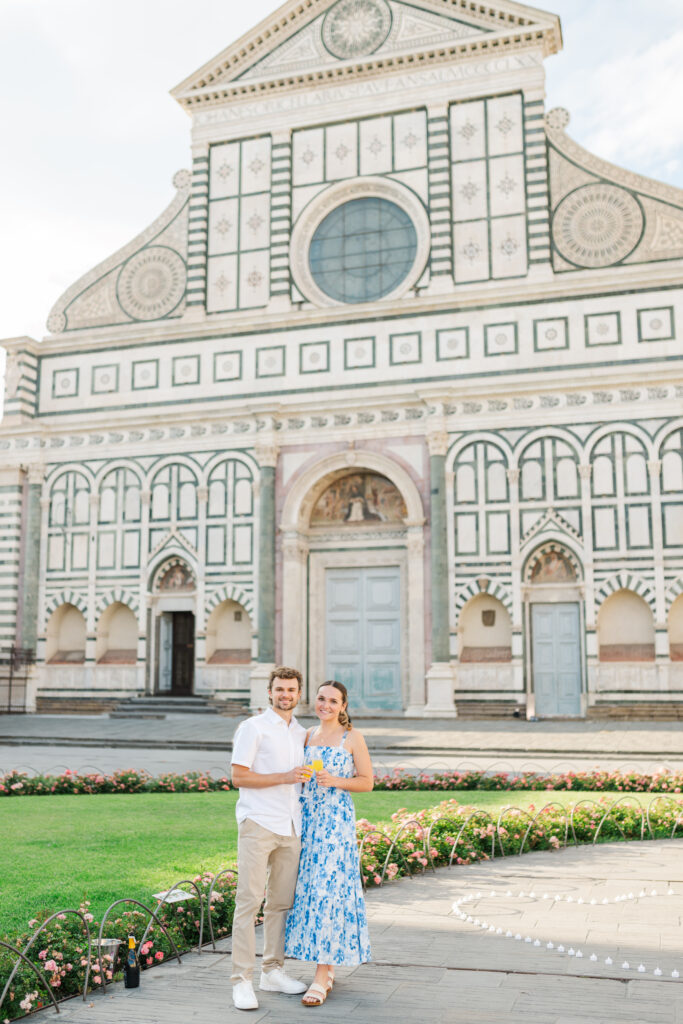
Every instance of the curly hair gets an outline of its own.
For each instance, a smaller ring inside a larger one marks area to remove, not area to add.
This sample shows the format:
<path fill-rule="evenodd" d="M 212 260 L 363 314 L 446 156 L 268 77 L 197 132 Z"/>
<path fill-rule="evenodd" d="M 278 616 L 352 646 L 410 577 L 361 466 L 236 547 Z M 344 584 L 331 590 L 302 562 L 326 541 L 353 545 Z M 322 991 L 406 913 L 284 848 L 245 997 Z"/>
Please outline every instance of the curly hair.
<path fill-rule="evenodd" d="M 294 668 L 283 666 L 276 666 L 270 673 L 268 685 L 268 690 L 271 691 L 273 682 L 276 678 L 288 680 L 293 679 L 297 679 L 299 692 L 301 692 L 303 684 L 303 678 L 301 672 Z"/>

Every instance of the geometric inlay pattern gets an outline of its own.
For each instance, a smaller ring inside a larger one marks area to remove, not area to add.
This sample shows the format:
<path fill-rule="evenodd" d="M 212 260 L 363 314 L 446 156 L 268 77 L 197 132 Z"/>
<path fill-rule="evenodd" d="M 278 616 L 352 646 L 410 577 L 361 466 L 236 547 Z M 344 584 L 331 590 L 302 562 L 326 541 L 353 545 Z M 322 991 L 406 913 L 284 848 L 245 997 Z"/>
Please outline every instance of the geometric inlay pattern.
<path fill-rule="evenodd" d="M 120 305 L 129 316 L 139 320 L 152 320 L 164 317 L 176 307 L 182 298 L 185 290 L 186 274 L 184 261 L 175 251 L 163 246 L 151 246 L 137 253 L 126 262 L 119 276 L 117 289 Z"/>
<path fill-rule="evenodd" d="M 340 59 L 354 58 L 372 53 L 384 43 L 391 29 L 392 19 L 391 9 L 385 0 L 340 0 L 325 16 L 322 29 L 322 38 L 327 49 L 336 57 Z"/>
<path fill-rule="evenodd" d="M 588 184 L 578 188 L 563 199 L 555 212 L 553 220 L 553 238 L 558 251 L 568 261 L 582 267 L 593 268 L 610 266 L 622 260 L 631 253 L 640 240 L 643 226 L 643 214 L 640 205 L 631 193 L 619 187 L 608 184 Z"/>

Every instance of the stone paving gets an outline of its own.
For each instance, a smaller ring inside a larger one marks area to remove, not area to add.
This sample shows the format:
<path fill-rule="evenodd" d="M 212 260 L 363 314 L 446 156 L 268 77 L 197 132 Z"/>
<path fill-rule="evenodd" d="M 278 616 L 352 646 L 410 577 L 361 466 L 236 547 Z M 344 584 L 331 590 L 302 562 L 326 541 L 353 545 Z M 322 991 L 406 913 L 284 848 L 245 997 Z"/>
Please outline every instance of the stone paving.
<path fill-rule="evenodd" d="M 353 1019 L 361 1024 L 498 1024 L 683 1024 L 683 839 L 574 848 L 555 853 L 541 852 L 476 864 L 399 881 L 369 893 L 367 901 L 374 963 L 355 969 L 338 969 L 337 983 L 325 1006 L 315 1011 L 318 1019 L 339 1024 Z M 216 953 L 191 954 L 144 974 L 140 990 L 127 991 L 118 983 L 104 996 L 98 992 L 85 1004 L 75 998 L 62 1006 L 62 1024 L 177 1024 L 195 1020 L 207 1024 L 244 1020 L 269 1024 L 299 1024 L 307 1016 L 298 998 L 260 992 L 260 1009 L 247 1014 L 233 1009 L 230 999 L 228 939 Z M 543 940 L 539 947 L 477 929 L 453 916 L 452 903 L 464 894 L 480 892 L 486 895 L 467 907 L 504 929 Z M 660 896 L 601 906 L 600 899 L 655 888 Z M 571 895 L 589 905 L 518 896 L 519 891 Z M 546 948 L 547 940 L 583 951 L 580 959 Z M 311 968 L 290 960 L 286 968 L 294 975 L 308 981 Z M 490 891 L 512 891 L 514 896 L 490 899 Z M 642 963 L 647 973 L 621 969 L 625 960 L 634 968 Z M 36 1015 L 42 1021 L 55 1016 L 49 1010 Z M 657 965 L 664 972 L 659 980 L 652 973 Z M 671 971 L 678 969 L 681 979 L 671 979 Z"/>
<path fill-rule="evenodd" d="M 397 765 L 427 767 L 557 770 L 594 767 L 631 768 L 653 771 L 663 766 L 683 767 L 683 724 L 663 722 L 518 721 L 457 721 L 376 718 L 354 721 L 365 734 L 379 771 Z M 163 719 L 111 719 L 105 716 L 0 715 L 0 770 L 21 766 L 41 771 L 60 769 L 112 771 L 125 768 L 144 768 L 153 773 L 176 770 L 227 770 L 234 732 L 242 718 L 199 715 L 173 715 Z"/>

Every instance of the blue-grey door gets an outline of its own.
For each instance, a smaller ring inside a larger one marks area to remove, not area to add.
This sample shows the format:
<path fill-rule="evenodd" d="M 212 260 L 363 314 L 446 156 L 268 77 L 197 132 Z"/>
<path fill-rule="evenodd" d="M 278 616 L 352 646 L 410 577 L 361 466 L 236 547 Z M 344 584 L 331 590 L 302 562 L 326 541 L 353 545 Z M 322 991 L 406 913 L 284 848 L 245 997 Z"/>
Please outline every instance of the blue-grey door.
<path fill-rule="evenodd" d="M 581 714 L 581 656 L 579 603 L 532 603 L 531 610 L 533 683 L 536 715 L 540 717 L 563 716 L 577 716 Z"/>
<path fill-rule="evenodd" d="M 337 679 L 348 688 L 351 708 L 394 710 L 401 708 L 400 595 L 400 570 L 397 565 L 385 568 L 328 569 L 326 573 L 326 678 Z"/>

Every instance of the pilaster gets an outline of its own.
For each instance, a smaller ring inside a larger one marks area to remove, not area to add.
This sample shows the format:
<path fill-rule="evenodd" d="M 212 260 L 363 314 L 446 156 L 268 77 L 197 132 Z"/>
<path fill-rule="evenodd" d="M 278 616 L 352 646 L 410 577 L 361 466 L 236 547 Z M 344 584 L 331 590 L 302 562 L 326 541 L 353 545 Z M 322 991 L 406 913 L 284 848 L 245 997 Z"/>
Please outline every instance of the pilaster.
<path fill-rule="evenodd" d="M 24 491 L 24 502 L 22 528 L 22 558 L 20 582 L 20 617 L 21 627 L 18 637 L 18 646 L 35 651 L 38 632 L 38 610 L 41 540 L 41 499 L 45 468 L 44 464 L 33 464 L 28 467 Z"/>
<path fill-rule="evenodd" d="M 448 550 L 445 465 L 449 439 L 446 430 L 439 430 L 429 435 L 427 439 L 430 457 L 430 539 L 431 599 L 432 628 L 431 632 L 432 662 L 426 677 L 427 693 L 426 714 L 437 717 L 455 717 L 456 713 L 454 701 L 454 672 L 450 663 L 448 569 L 444 553 Z"/>
<path fill-rule="evenodd" d="M 292 147 L 291 130 L 272 134 L 272 143 L 271 225 L 270 293 L 271 295 L 270 308 L 283 311 L 291 308 L 291 283 L 289 257 L 289 244 L 292 227 Z"/>
<path fill-rule="evenodd" d="M 192 182 L 189 206 L 188 229 L 188 262 L 187 297 L 186 304 L 188 308 L 205 306 L 206 298 L 206 278 L 208 235 L 209 162 L 209 146 L 195 151 L 193 155 Z"/>
<path fill-rule="evenodd" d="M 8 469 L 0 469 L 0 564 L 2 564 L 2 586 L 0 590 L 0 648 L 6 648 L 17 645 L 20 626 L 19 585 L 21 563 L 22 509 L 24 497 L 25 475 L 19 467 Z"/>
<path fill-rule="evenodd" d="M 525 184 L 527 200 L 527 227 L 529 262 L 530 269 L 541 267 L 549 267 L 551 259 L 550 237 L 549 182 L 548 162 L 544 121 L 544 101 L 540 98 L 532 98 L 524 95 Z"/>
<path fill-rule="evenodd" d="M 259 645 L 258 662 L 264 664 L 273 664 L 275 660 L 275 563 L 276 541 L 275 502 L 275 477 L 278 454 L 278 447 L 273 443 L 264 442 L 257 446 L 255 454 L 260 465 L 259 488 L 259 558 L 258 581 L 258 635 Z"/>
<path fill-rule="evenodd" d="M 448 116 L 448 105 L 428 106 L 427 113 L 429 208 L 431 232 L 430 293 L 453 290 L 453 243 L 450 156 L 450 138 Z"/>

